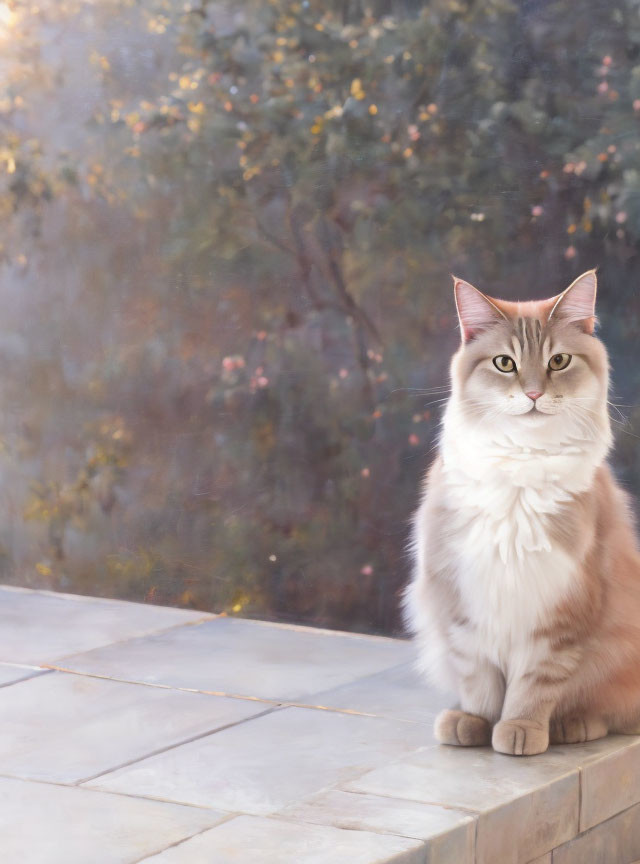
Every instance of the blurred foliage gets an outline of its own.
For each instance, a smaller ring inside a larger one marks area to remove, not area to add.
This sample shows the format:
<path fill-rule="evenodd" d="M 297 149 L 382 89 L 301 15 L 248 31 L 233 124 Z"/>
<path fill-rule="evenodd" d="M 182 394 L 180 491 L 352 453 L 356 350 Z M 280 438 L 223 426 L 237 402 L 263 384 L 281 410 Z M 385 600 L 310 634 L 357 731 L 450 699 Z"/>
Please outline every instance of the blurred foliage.
<path fill-rule="evenodd" d="M 181 2 L 47 0 L 39 5 L 0 3 L 0 217 L 3 221 L 0 344 L 2 375 L 0 576 L 6 581 L 363 630 L 393 632 L 398 626 L 397 594 L 406 576 L 406 530 L 446 396 L 447 364 L 457 339 L 449 275 L 452 271 L 507 299 L 549 296 L 592 265 L 600 267 L 600 317 L 614 363 L 619 429 L 617 467 L 631 489 L 640 489 L 640 450 L 632 428 L 640 371 L 631 360 L 640 331 L 640 2 L 526 0 L 261 0 Z"/>

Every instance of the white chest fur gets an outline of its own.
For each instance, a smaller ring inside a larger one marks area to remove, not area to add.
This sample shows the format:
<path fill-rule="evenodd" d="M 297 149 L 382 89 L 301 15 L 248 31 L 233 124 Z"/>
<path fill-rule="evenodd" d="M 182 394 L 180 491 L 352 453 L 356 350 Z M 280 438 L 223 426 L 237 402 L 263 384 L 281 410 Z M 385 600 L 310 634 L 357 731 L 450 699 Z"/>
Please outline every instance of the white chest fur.
<path fill-rule="evenodd" d="M 514 659 L 514 652 L 530 641 L 531 632 L 548 620 L 549 612 L 567 596 L 576 572 L 576 561 L 554 538 L 553 523 L 572 496 L 590 487 L 596 467 L 604 458 L 606 447 L 568 441 L 551 448 L 530 446 L 508 440 L 496 441 L 474 441 L 474 445 L 452 425 L 456 418 L 449 416 L 445 422 L 441 450 L 443 462 L 442 486 L 439 491 L 451 519 L 441 552 L 451 567 L 465 615 L 473 622 L 477 650 L 503 668 Z M 460 633 L 461 640 L 471 637 Z"/>

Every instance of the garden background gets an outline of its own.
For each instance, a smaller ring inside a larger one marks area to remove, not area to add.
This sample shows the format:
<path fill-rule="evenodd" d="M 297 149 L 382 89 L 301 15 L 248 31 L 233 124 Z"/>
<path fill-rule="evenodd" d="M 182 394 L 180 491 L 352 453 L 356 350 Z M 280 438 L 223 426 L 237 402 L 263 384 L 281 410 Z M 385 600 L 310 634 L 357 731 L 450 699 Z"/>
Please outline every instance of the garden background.
<path fill-rule="evenodd" d="M 0 581 L 356 630 L 398 632 L 398 594 L 407 576 L 407 524 L 436 440 L 449 358 L 458 341 L 450 272 L 508 300 L 555 295 L 587 268 L 599 267 L 601 328 L 613 360 L 616 469 L 628 489 L 640 493 L 638 340 L 640 336 L 640 2 L 585 0 L 578 11 L 570 0 L 253 0 L 180 2 L 148 0 L 43 0 L 0 3 Z"/>

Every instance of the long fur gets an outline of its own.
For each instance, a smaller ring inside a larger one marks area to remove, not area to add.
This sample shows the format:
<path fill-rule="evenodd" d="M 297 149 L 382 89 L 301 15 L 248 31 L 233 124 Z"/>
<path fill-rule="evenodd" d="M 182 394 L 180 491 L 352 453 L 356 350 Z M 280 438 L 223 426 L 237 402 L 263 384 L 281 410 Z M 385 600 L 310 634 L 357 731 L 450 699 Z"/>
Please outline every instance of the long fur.
<path fill-rule="evenodd" d="M 433 682 L 457 695 L 458 708 L 439 717 L 435 731 L 442 742 L 454 744 L 492 743 L 498 751 L 516 754 L 543 752 L 551 741 L 571 742 L 599 737 L 611 729 L 634 732 L 640 722 L 640 561 L 629 507 L 606 462 L 612 439 L 607 407 L 609 372 L 605 346 L 593 335 L 596 276 L 591 270 L 560 295 L 538 303 L 511 303 L 488 297 L 456 279 L 456 295 L 463 341 L 451 365 L 452 393 L 444 416 L 437 457 L 426 478 L 422 500 L 413 523 L 414 576 L 405 594 L 405 617 L 416 638 L 420 668 Z M 494 366 L 493 357 L 511 356 L 517 369 L 507 375 Z M 551 357 L 571 355 L 568 367 L 557 372 L 548 367 Z M 534 403 L 527 392 L 543 393 Z"/>

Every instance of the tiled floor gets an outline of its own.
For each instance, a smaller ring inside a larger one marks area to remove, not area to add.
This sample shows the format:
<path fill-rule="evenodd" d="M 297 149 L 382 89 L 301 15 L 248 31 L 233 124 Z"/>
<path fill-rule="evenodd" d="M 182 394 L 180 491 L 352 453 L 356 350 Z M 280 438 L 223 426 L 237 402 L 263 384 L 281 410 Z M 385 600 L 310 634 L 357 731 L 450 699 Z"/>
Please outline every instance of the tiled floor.
<path fill-rule="evenodd" d="M 626 864 L 640 857 L 640 738 L 618 736 L 581 746 L 553 748 L 541 757 L 514 759 L 483 748 L 466 750 L 438 747 L 432 736 L 433 716 L 447 701 L 419 683 L 411 668 L 412 648 L 407 642 L 240 620 L 150 606 L 0 587 L 0 864 L 135 864 L 146 861 L 162 864 L 421 864 L 523 864 L 533 861 L 566 864 Z"/>

